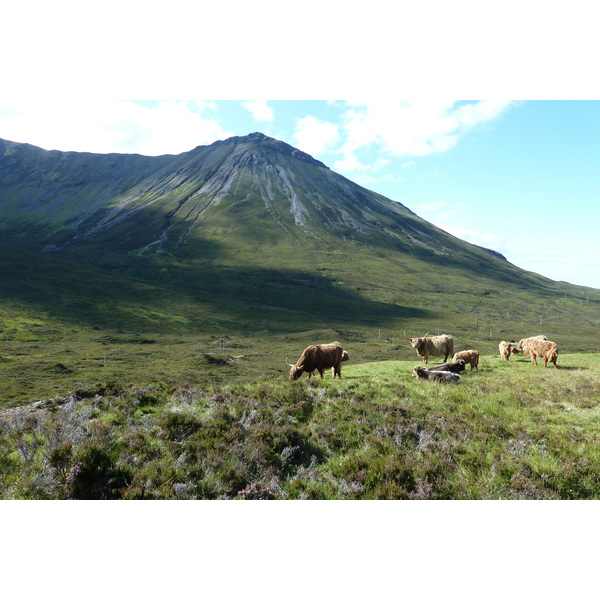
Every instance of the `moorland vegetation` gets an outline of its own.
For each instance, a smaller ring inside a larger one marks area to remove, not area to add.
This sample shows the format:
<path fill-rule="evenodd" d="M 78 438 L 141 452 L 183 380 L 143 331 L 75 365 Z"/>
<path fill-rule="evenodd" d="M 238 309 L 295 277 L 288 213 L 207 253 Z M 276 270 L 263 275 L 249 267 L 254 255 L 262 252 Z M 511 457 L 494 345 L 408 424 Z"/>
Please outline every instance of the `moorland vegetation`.
<path fill-rule="evenodd" d="M 417 381 L 410 374 L 415 361 L 384 361 L 344 366 L 342 380 L 321 379 L 290 381 L 280 378 L 240 384 L 175 387 L 159 383 L 142 386 L 105 381 L 74 390 L 72 394 L 1 413 L 0 488 L 2 498 L 47 499 L 545 499 L 596 499 L 600 497 L 600 363 L 598 354 L 561 354 L 560 369 L 536 367 L 520 356 L 507 362 L 494 355 L 482 356 L 479 371 L 466 371 L 457 385 Z"/>

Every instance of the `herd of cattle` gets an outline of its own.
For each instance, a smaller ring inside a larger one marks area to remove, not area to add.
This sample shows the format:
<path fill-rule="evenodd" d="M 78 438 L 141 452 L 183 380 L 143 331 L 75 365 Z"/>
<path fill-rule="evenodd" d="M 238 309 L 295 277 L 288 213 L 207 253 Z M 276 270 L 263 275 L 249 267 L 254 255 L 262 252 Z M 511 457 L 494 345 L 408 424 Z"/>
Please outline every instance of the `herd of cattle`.
<path fill-rule="evenodd" d="M 454 353 L 454 338 L 448 335 L 409 338 L 411 345 L 422 359 L 423 365 L 416 366 L 413 370 L 412 376 L 420 380 L 432 380 L 449 383 L 458 382 L 467 365 L 478 371 L 478 366 L 480 353 L 476 350 L 466 350 Z M 337 341 L 330 344 L 312 345 L 306 348 L 296 364 L 286 363 L 291 367 L 289 375 L 290 380 L 299 379 L 303 373 L 307 373 L 309 380 L 317 370 L 323 379 L 324 370 L 332 368 L 332 377 L 341 378 L 341 363 L 350 359 L 349 355 Z M 500 342 L 499 351 L 502 359 L 508 361 L 511 355 L 519 354 L 531 356 L 532 364 L 537 365 L 537 357 L 544 359 L 544 368 L 550 361 L 557 368 L 558 349 L 556 343 L 548 340 L 546 336 L 541 335 L 522 339 L 518 342 Z M 431 367 L 426 367 L 429 357 L 444 356 L 444 363 Z M 452 355 L 452 361 L 448 362 L 448 357 Z"/>

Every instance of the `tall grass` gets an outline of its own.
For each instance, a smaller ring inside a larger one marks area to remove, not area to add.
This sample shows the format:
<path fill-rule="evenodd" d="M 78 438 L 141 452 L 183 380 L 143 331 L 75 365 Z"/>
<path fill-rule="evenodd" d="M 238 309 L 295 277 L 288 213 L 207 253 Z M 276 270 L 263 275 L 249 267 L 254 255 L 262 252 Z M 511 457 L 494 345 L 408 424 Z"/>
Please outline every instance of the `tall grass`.
<path fill-rule="evenodd" d="M 479 372 L 465 372 L 459 384 L 445 385 L 412 379 L 413 361 L 385 361 L 344 366 L 342 380 L 325 379 L 288 381 L 284 375 L 251 383 L 181 387 L 157 383 L 142 386 L 106 381 L 75 390 L 69 395 L 0 413 L 0 494 L 2 498 L 205 499 L 593 499 L 600 498 L 600 378 L 599 355 L 561 355 L 561 369 L 537 367 L 520 358 L 507 363 L 494 356 L 482 356 Z"/>

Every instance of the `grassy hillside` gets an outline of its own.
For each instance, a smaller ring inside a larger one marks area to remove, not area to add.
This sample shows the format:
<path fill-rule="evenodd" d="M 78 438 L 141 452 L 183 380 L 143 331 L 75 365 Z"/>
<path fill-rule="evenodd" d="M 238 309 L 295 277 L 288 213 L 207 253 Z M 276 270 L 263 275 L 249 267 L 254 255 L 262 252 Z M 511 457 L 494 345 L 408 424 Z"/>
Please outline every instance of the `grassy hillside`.
<path fill-rule="evenodd" d="M 440 331 L 455 336 L 457 350 L 473 347 L 485 353 L 496 353 L 498 342 L 543 333 L 558 343 L 561 352 L 596 352 L 600 347 L 600 291 L 552 282 L 534 285 L 511 286 L 492 275 L 476 277 L 457 268 L 423 271 L 419 260 L 370 249 L 345 241 L 335 250 L 313 249 L 307 268 L 292 247 L 279 246 L 279 252 L 191 259 L 156 256 L 118 257 L 102 268 L 65 261 L 53 255 L 37 255 L 3 245 L 0 249 L 0 372 L 3 382 L 0 405 L 8 406 L 65 393 L 107 378 L 144 386 L 156 381 L 176 385 L 244 381 L 285 376 L 285 356 L 294 361 L 308 344 L 339 340 L 355 360 L 410 359 L 415 355 L 406 338 Z"/>
<path fill-rule="evenodd" d="M 345 364 L 342 380 L 289 381 L 279 378 L 243 384 L 191 386 L 128 385 L 105 381 L 77 390 L 74 395 L 23 410 L 4 411 L 0 418 L 0 486 L 2 498 L 99 498 L 372 499 L 600 499 L 600 355 L 569 354 L 560 356 L 561 369 L 545 369 L 521 359 L 504 362 L 492 355 L 482 357 L 479 373 L 467 371 L 455 386 L 413 380 L 410 374 L 415 360 Z"/>

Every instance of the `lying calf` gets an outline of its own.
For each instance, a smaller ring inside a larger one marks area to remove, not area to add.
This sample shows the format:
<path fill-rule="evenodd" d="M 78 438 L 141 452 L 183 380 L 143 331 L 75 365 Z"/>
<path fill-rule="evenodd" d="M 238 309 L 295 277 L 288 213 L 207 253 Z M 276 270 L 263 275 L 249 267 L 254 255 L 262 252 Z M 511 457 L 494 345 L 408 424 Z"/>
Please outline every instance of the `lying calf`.
<path fill-rule="evenodd" d="M 455 373 L 459 373 L 465 370 L 465 362 L 463 359 L 459 359 L 456 361 L 443 363 L 435 366 L 427 367 L 426 370 L 431 371 L 447 371 Z"/>
<path fill-rule="evenodd" d="M 422 380 L 429 380 L 449 383 L 458 382 L 461 377 L 456 373 L 448 371 L 433 370 L 425 368 L 421 366 L 416 366 L 413 370 L 412 376 Z"/>

